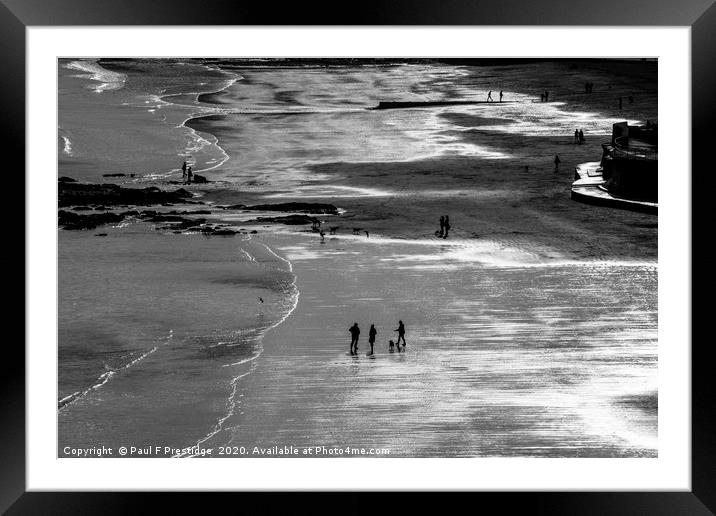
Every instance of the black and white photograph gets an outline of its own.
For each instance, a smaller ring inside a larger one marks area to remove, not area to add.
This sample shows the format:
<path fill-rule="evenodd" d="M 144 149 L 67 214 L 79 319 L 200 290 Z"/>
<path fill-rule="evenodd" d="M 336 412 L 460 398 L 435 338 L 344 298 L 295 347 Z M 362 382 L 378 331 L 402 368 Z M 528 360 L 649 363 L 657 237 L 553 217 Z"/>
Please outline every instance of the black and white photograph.
<path fill-rule="evenodd" d="M 64 57 L 57 59 L 57 453 L 59 458 L 502 458 L 659 458 L 659 317 L 658 208 L 659 58 L 651 56 L 626 58 L 248 57 Z"/>

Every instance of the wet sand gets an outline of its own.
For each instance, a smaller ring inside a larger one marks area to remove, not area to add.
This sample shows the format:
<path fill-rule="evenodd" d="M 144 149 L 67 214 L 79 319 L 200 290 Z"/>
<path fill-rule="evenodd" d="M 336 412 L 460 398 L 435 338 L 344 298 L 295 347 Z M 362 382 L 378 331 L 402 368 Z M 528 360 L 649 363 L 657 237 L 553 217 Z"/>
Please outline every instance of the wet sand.
<path fill-rule="evenodd" d="M 295 312 L 263 338 L 263 351 L 251 373 L 239 381 L 234 415 L 224 421 L 222 431 L 201 445 L 209 447 L 227 445 L 246 448 L 280 446 L 386 448 L 392 456 L 518 456 L 603 457 L 656 456 L 656 298 L 649 294 L 656 285 L 656 267 L 648 263 L 533 263 L 531 267 L 495 262 L 503 254 L 465 242 L 449 247 L 436 242 L 387 240 L 372 244 L 368 238 L 329 238 L 325 242 L 293 236 L 274 236 L 267 240 L 293 263 L 300 295 Z M 400 318 L 407 324 L 407 353 L 389 353 L 387 345 Z M 357 358 L 348 355 L 348 328 L 356 320 L 362 330 Z M 378 330 L 374 356 L 368 356 L 367 333 L 372 322 Z"/>

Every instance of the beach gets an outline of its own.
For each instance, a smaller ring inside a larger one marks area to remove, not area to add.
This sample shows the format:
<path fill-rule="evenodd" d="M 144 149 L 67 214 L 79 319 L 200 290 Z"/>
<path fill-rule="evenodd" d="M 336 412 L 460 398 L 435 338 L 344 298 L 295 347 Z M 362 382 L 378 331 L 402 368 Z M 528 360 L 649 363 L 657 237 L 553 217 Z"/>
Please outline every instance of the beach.
<path fill-rule="evenodd" d="M 177 189 L 184 159 L 210 182 L 183 186 L 195 204 L 150 207 L 161 213 L 202 209 L 202 217 L 237 234 L 216 237 L 127 216 L 122 222 L 87 231 L 59 230 L 58 448 L 119 444 L 245 450 L 242 456 L 266 456 L 252 450 L 286 446 L 379 449 L 394 457 L 653 457 L 658 455 L 657 216 L 583 205 L 568 199 L 575 165 L 598 158 L 615 122 L 656 120 L 656 62 L 558 61 L 473 66 L 428 62 L 332 66 L 261 64 L 215 60 L 188 63 L 105 60 L 80 65 L 93 71 L 95 78 L 75 77 L 79 65 L 60 69 L 59 175 L 91 183 L 113 182 L 127 188 Z M 245 206 L 293 202 L 334 204 L 338 214 L 315 214 L 327 234 L 322 238 L 307 225 L 263 224 L 257 217 L 289 213 L 259 212 Z M 504 89 L 506 102 L 375 111 L 380 101 L 483 101 L 491 88 L 493 99 Z M 388 352 L 400 319 L 406 325 L 406 353 Z M 350 356 L 348 328 L 356 321 L 361 329 L 358 356 Z M 369 325 L 378 329 L 374 355 L 367 356 Z M 450 215 L 449 238 L 436 235 L 442 215 Z M 583 127 L 587 143 L 573 144 L 572 132 Z M 585 80 L 597 83 L 596 93 L 583 94 Z M 619 111 L 618 97 L 636 99 Z M 551 102 L 538 101 L 544 89 L 550 90 Z M 563 162 L 555 171 L 554 154 Z"/>

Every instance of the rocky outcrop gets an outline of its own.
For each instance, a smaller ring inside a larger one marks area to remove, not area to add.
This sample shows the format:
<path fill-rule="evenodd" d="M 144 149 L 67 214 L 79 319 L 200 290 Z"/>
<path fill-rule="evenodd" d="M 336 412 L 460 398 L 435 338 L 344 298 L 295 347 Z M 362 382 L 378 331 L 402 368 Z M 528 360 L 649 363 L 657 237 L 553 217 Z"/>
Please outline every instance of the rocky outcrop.
<path fill-rule="evenodd" d="M 254 223 L 279 223 L 289 225 L 297 225 L 312 224 L 319 221 L 315 217 L 311 217 L 307 215 L 288 215 L 290 216 L 268 217 L 260 217 L 247 222 Z"/>
<path fill-rule="evenodd" d="M 181 203 L 193 196 L 190 192 L 181 188 L 174 191 L 163 191 L 156 187 L 140 188 L 124 188 L 118 185 L 110 184 L 89 184 L 59 181 L 58 198 L 60 207 L 91 204 L 104 205 L 148 205 L 170 203 Z"/>
<path fill-rule="evenodd" d="M 69 211 L 61 210 L 58 213 L 58 225 L 64 229 L 73 230 L 93 229 L 101 225 L 120 222 L 124 219 L 124 215 L 112 213 L 92 214 L 80 214 Z"/>

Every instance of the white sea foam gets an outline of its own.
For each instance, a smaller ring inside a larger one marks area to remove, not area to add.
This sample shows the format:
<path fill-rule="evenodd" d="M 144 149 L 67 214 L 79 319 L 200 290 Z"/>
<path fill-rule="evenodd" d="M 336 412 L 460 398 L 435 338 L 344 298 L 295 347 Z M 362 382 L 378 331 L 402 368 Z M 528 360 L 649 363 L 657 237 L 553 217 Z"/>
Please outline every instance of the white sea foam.
<path fill-rule="evenodd" d="M 69 137 L 65 136 L 62 136 L 62 137 L 64 144 L 63 152 L 68 156 L 73 156 L 72 149 L 72 143 Z"/>
<path fill-rule="evenodd" d="M 256 352 L 251 356 L 233 363 L 224 364 L 223 367 L 239 366 L 247 363 L 251 364 L 249 370 L 233 378 L 230 384 L 231 388 L 230 394 L 227 400 L 227 413 L 218 420 L 211 432 L 197 441 L 196 446 L 200 446 L 217 434 L 222 431 L 224 423 L 235 413 L 238 402 L 236 399 L 238 388 L 238 380 L 248 375 L 253 372 L 257 365 L 256 360 L 263 352 L 262 338 L 259 338 L 259 346 Z M 264 330 L 264 333 L 282 324 L 295 310 L 298 304 L 300 293 L 296 285 L 296 277 L 294 274 L 291 284 L 292 295 L 290 307 L 283 317 L 275 323 Z M 288 265 L 288 269 L 293 275 L 293 266 L 289 260 L 280 256 L 264 243 L 262 243 L 267 252 Z M 194 454 L 185 453 L 172 456 L 175 458 L 194 457 Z M 249 254 L 244 251 L 249 257 Z"/>
<path fill-rule="evenodd" d="M 127 78 L 126 74 L 111 71 L 104 68 L 95 60 L 85 59 L 81 60 L 75 60 L 63 66 L 67 69 L 76 70 L 84 73 L 74 76 L 95 81 L 101 84 L 87 86 L 91 89 L 98 93 L 114 90 L 118 90 L 124 87 Z"/>
<path fill-rule="evenodd" d="M 102 387 L 119 373 L 132 367 L 143 360 L 150 355 L 157 351 L 159 345 L 154 347 L 138 356 L 134 359 L 122 366 L 114 369 L 105 364 L 106 371 L 98 376 L 94 384 L 82 391 L 78 391 L 70 395 L 58 400 L 58 410 L 62 410 L 78 400 L 84 397 L 88 394 Z M 168 334 L 164 339 L 164 344 L 168 343 L 173 337 L 173 330 L 170 330 Z"/>

